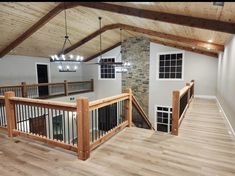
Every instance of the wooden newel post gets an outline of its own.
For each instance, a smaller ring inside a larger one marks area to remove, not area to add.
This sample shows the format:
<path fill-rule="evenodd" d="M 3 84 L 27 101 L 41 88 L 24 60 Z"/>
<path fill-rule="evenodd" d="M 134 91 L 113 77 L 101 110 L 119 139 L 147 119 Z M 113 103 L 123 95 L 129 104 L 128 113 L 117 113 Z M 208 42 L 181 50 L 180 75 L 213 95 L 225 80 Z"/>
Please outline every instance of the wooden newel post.
<path fill-rule="evenodd" d="M 132 125 L 132 89 L 129 88 L 128 90 L 129 96 L 128 104 L 128 108 L 127 111 L 128 109 L 127 117 L 128 123 L 128 127 L 131 127 Z"/>
<path fill-rule="evenodd" d="M 192 91 L 192 96 L 194 99 L 194 92 L 195 94 L 194 90 L 195 86 L 194 88 L 195 84 L 195 81 L 193 80 L 190 81 L 193 82 Z"/>
<path fill-rule="evenodd" d="M 66 80 L 64 80 L 64 90 L 65 96 L 68 96 L 68 81 Z"/>
<path fill-rule="evenodd" d="M 94 91 L 94 81 L 95 80 L 91 79 L 91 90 Z"/>
<path fill-rule="evenodd" d="M 191 91 L 190 87 L 190 83 L 186 83 L 186 86 L 188 86 L 187 97 L 187 105 L 189 103 L 190 97 L 190 91 Z"/>
<path fill-rule="evenodd" d="M 180 103 L 180 92 L 178 91 L 173 91 L 172 98 L 173 96 L 172 101 L 172 132 L 170 132 L 174 135 L 178 135 L 178 127 L 179 119 Z"/>
<path fill-rule="evenodd" d="M 21 91 L 22 89 L 22 97 L 27 97 L 27 89 L 26 82 L 22 82 L 21 84 L 22 88 Z"/>
<path fill-rule="evenodd" d="M 77 140 L 78 148 L 78 158 L 82 160 L 85 160 L 89 158 L 90 156 L 90 143 L 89 124 L 89 102 L 87 98 L 82 97 L 78 99 L 77 100 L 77 130 L 78 142 Z"/>
<path fill-rule="evenodd" d="M 7 121 L 8 135 L 9 137 L 13 137 L 13 129 L 16 129 L 15 116 L 14 105 L 10 102 L 10 98 L 13 97 L 15 97 L 15 93 L 11 91 L 12 92 L 5 92 L 4 97 L 5 95 L 5 105 L 6 111 Z"/>

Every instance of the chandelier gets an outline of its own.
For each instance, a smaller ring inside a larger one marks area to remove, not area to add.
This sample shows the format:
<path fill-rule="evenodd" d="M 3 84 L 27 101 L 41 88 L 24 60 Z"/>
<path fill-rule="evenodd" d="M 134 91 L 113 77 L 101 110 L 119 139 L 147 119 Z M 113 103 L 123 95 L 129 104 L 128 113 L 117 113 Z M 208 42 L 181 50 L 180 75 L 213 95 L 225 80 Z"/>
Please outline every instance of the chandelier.
<path fill-rule="evenodd" d="M 71 46 L 72 44 L 69 38 L 67 27 L 67 19 L 66 8 L 64 8 L 65 16 L 65 33 L 63 46 L 61 51 L 58 55 L 56 54 L 51 56 L 50 58 L 50 62 L 60 63 L 59 64 L 58 66 L 59 72 L 76 72 L 77 68 L 78 70 L 78 65 L 76 64 L 81 64 L 79 63 L 83 62 L 83 56 L 77 55 L 73 55 L 71 54 L 68 56 L 65 55 L 64 52 L 66 44 L 67 43 L 69 43 Z"/>
<path fill-rule="evenodd" d="M 114 67 L 115 67 L 115 72 L 118 73 L 123 73 L 127 72 L 131 65 L 129 62 L 102 62 L 102 43 L 101 32 L 100 34 L 100 38 L 99 36 L 100 40 L 100 47 L 99 62 L 93 63 L 86 63 L 89 64 L 93 64 L 104 65 L 108 65 Z M 122 43 L 122 30 L 120 27 L 120 43 Z M 99 25 L 101 31 L 101 22 L 102 18 L 101 17 L 97 18 L 99 19 Z M 120 52 L 119 52 L 117 57 L 115 58 L 118 59 L 119 59 L 122 53 L 121 49 Z"/>

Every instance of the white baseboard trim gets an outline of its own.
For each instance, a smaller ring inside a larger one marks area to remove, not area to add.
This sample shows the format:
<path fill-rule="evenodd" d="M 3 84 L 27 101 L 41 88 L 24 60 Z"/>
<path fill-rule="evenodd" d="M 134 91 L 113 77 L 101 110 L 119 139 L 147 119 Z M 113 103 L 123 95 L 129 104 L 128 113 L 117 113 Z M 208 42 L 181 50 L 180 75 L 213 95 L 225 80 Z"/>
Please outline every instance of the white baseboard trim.
<path fill-rule="evenodd" d="M 233 128 L 226 115 L 218 99 L 217 98 L 216 96 L 217 105 L 218 104 L 223 114 L 230 129 L 230 130 L 234 137 L 235 137 L 235 132 Z"/>
<path fill-rule="evenodd" d="M 216 99 L 216 96 L 210 95 L 194 95 L 195 98 L 199 98 L 208 99 Z"/>

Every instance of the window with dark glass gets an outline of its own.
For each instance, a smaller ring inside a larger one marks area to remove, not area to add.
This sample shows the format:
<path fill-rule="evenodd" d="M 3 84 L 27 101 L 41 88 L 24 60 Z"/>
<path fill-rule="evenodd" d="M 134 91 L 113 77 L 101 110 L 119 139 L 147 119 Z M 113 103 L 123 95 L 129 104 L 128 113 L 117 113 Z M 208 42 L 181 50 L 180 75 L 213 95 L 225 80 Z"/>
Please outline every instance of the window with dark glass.
<path fill-rule="evenodd" d="M 182 72 L 183 58 L 183 54 L 181 53 L 174 53 L 172 54 L 161 54 L 159 57 L 159 79 L 182 79 Z"/>
<path fill-rule="evenodd" d="M 110 64 L 104 65 L 101 64 L 100 67 L 100 78 L 103 79 L 115 79 L 115 66 L 113 65 L 108 65 Z M 115 58 L 103 58 L 99 61 L 102 63 L 115 63 Z"/>

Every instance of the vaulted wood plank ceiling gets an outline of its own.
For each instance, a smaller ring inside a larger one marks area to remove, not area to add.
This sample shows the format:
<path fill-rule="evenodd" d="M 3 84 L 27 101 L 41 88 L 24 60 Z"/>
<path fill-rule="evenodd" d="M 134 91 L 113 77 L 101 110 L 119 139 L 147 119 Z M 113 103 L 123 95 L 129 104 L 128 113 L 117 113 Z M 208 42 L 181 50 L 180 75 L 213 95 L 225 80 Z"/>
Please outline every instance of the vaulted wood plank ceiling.
<path fill-rule="evenodd" d="M 81 40 L 95 31 L 99 29 L 99 24 L 98 17 L 102 16 L 102 26 L 119 23 L 125 24 L 164 33 L 207 42 L 207 40 L 212 39 L 214 43 L 224 45 L 230 38 L 232 34 L 228 33 L 190 27 L 169 23 L 157 21 L 100 10 L 81 6 L 74 7 L 76 8 L 67 9 L 68 33 L 73 44 Z M 60 3 L 44 2 L 6 2 L 0 4 L 1 11 L 0 12 L 0 31 L 2 35 L 2 39 L 0 43 L 0 51 L 3 49 L 29 28 L 48 12 Z M 151 2 L 148 4 L 142 4 L 130 2 L 124 3 L 115 2 L 114 4 L 122 5 L 139 8 L 140 9 L 147 9 L 170 13 L 217 20 L 234 23 L 235 21 L 235 14 L 233 12 L 235 8 L 235 3 L 225 2 L 224 7 L 214 6 L 212 2 L 202 2 L 198 3 L 186 2 L 181 3 L 167 2 Z M 64 12 L 62 11 L 32 35 L 15 48 L 9 54 L 45 57 L 48 57 L 53 54 L 60 52 L 64 39 Z M 190 48 L 194 47 L 206 52 L 217 53 L 219 52 L 212 50 L 208 51 L 207 49 L 210 45 L 203 47 L 194 46 L 190 44 L 152 36 L 131 31 L 123 31 L 123 40 L 130 36 L 141 35 L 145 35 L 152 39 L 157 39 L 154 41 L 161 41 L 161 43 L 168 43 L 172 46 L 176 45 Z M 99 36 L 97 36 L 70 53 L 83 55 L 86 58 L 91 56 L 99 52 Z M 102 48 L 105 49 L 120 41 L 120 29 L 112 29 L 102 33 Z"/>

